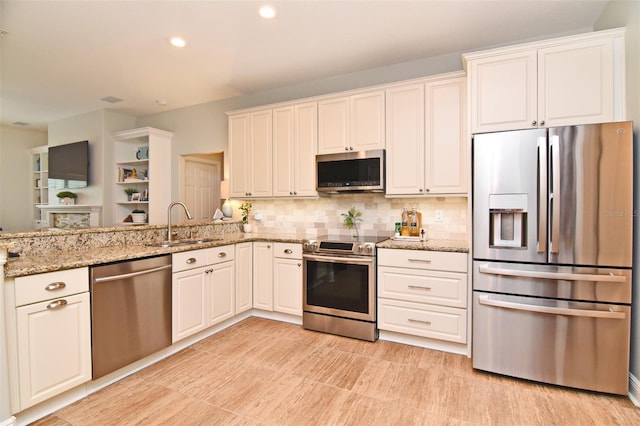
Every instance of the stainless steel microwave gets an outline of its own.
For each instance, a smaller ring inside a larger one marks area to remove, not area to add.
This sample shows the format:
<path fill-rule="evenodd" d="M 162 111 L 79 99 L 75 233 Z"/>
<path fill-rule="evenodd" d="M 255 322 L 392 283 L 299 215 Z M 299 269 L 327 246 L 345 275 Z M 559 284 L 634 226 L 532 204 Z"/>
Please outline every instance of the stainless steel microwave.
<path fill-rule="evenodd" d="M 335 154 L 316 155 L 317 191 L 327 193 L 356 192 L 385 192 L 385 150 L 371 150 L 367 151 L 348 152 Z"/>

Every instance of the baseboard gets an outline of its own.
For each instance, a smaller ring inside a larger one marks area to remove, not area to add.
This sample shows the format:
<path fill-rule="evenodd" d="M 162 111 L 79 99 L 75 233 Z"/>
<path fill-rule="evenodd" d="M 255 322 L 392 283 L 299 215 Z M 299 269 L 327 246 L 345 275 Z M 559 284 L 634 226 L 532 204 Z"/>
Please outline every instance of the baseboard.
<path fill-rule="evenodd" d="M 640 407 L 640 382 L 633 374 L 629 373 L 629 393 L 628 395 L 633 404 Z"/>

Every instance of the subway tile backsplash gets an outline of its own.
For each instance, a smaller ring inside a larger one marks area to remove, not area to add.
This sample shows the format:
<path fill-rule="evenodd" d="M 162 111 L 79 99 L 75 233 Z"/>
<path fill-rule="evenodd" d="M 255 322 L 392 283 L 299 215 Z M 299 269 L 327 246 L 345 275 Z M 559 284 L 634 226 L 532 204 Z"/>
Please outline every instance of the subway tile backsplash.
<path fill-rule="evenodd" d="M 278 199 L 252 200 L 252 209 L 249 220 L 259 232 L 305 233 L 311 236 L 340 235 L 347 236 L 351 235 L 351 231 L 344 227 L 341 214 L 346 212 L 353 206 L 362 213 L 363 220 L 358 226 L 360 235 L 393 235 L 394 223 L 400 221 L 403 207 L 415 207 L 422 213 L 423 223 L 428 238 L 442 240 L 467 240 L 467 225 L 468 219 L 467 204 L 467 197 L 394 198 L 386 198 L 381 194 L 342 194 L 312 199 Z M 239 220 L 240 216 L 239 206 L 242 201 L 232 200 L 234 210 L 233 218 Z M 442 210 L 442 222 L 436 222 L 436 210 Z M 262 217 L 261 221 L 256 220 L 256 214 Z"/>

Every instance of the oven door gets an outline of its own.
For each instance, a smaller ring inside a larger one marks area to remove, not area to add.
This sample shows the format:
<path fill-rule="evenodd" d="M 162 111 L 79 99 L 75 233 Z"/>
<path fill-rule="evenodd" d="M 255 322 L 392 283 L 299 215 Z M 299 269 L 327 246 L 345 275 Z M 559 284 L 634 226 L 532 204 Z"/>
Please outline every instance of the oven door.
<path fill-rule="evenodd" d="M 376 320 L 375 311 L 375 257 L 357 257 L 333 256 L 314 254 L 303 254 L 303 274 L 304 278 L 303 297 L 303 311 L 317 313 L 373 322 Z"/>

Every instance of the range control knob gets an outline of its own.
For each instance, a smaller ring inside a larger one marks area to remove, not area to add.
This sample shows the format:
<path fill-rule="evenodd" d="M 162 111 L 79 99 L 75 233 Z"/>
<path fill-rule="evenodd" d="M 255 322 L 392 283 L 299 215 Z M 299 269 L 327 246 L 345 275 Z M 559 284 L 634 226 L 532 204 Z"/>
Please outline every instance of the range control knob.
<path fill-rule="evenodd" d="M 364 252 L 368 254 L 372 254 L 374 250 L 374 245 L 372 244 L 367 244 L 366 246 L 365 244 Z"/>

